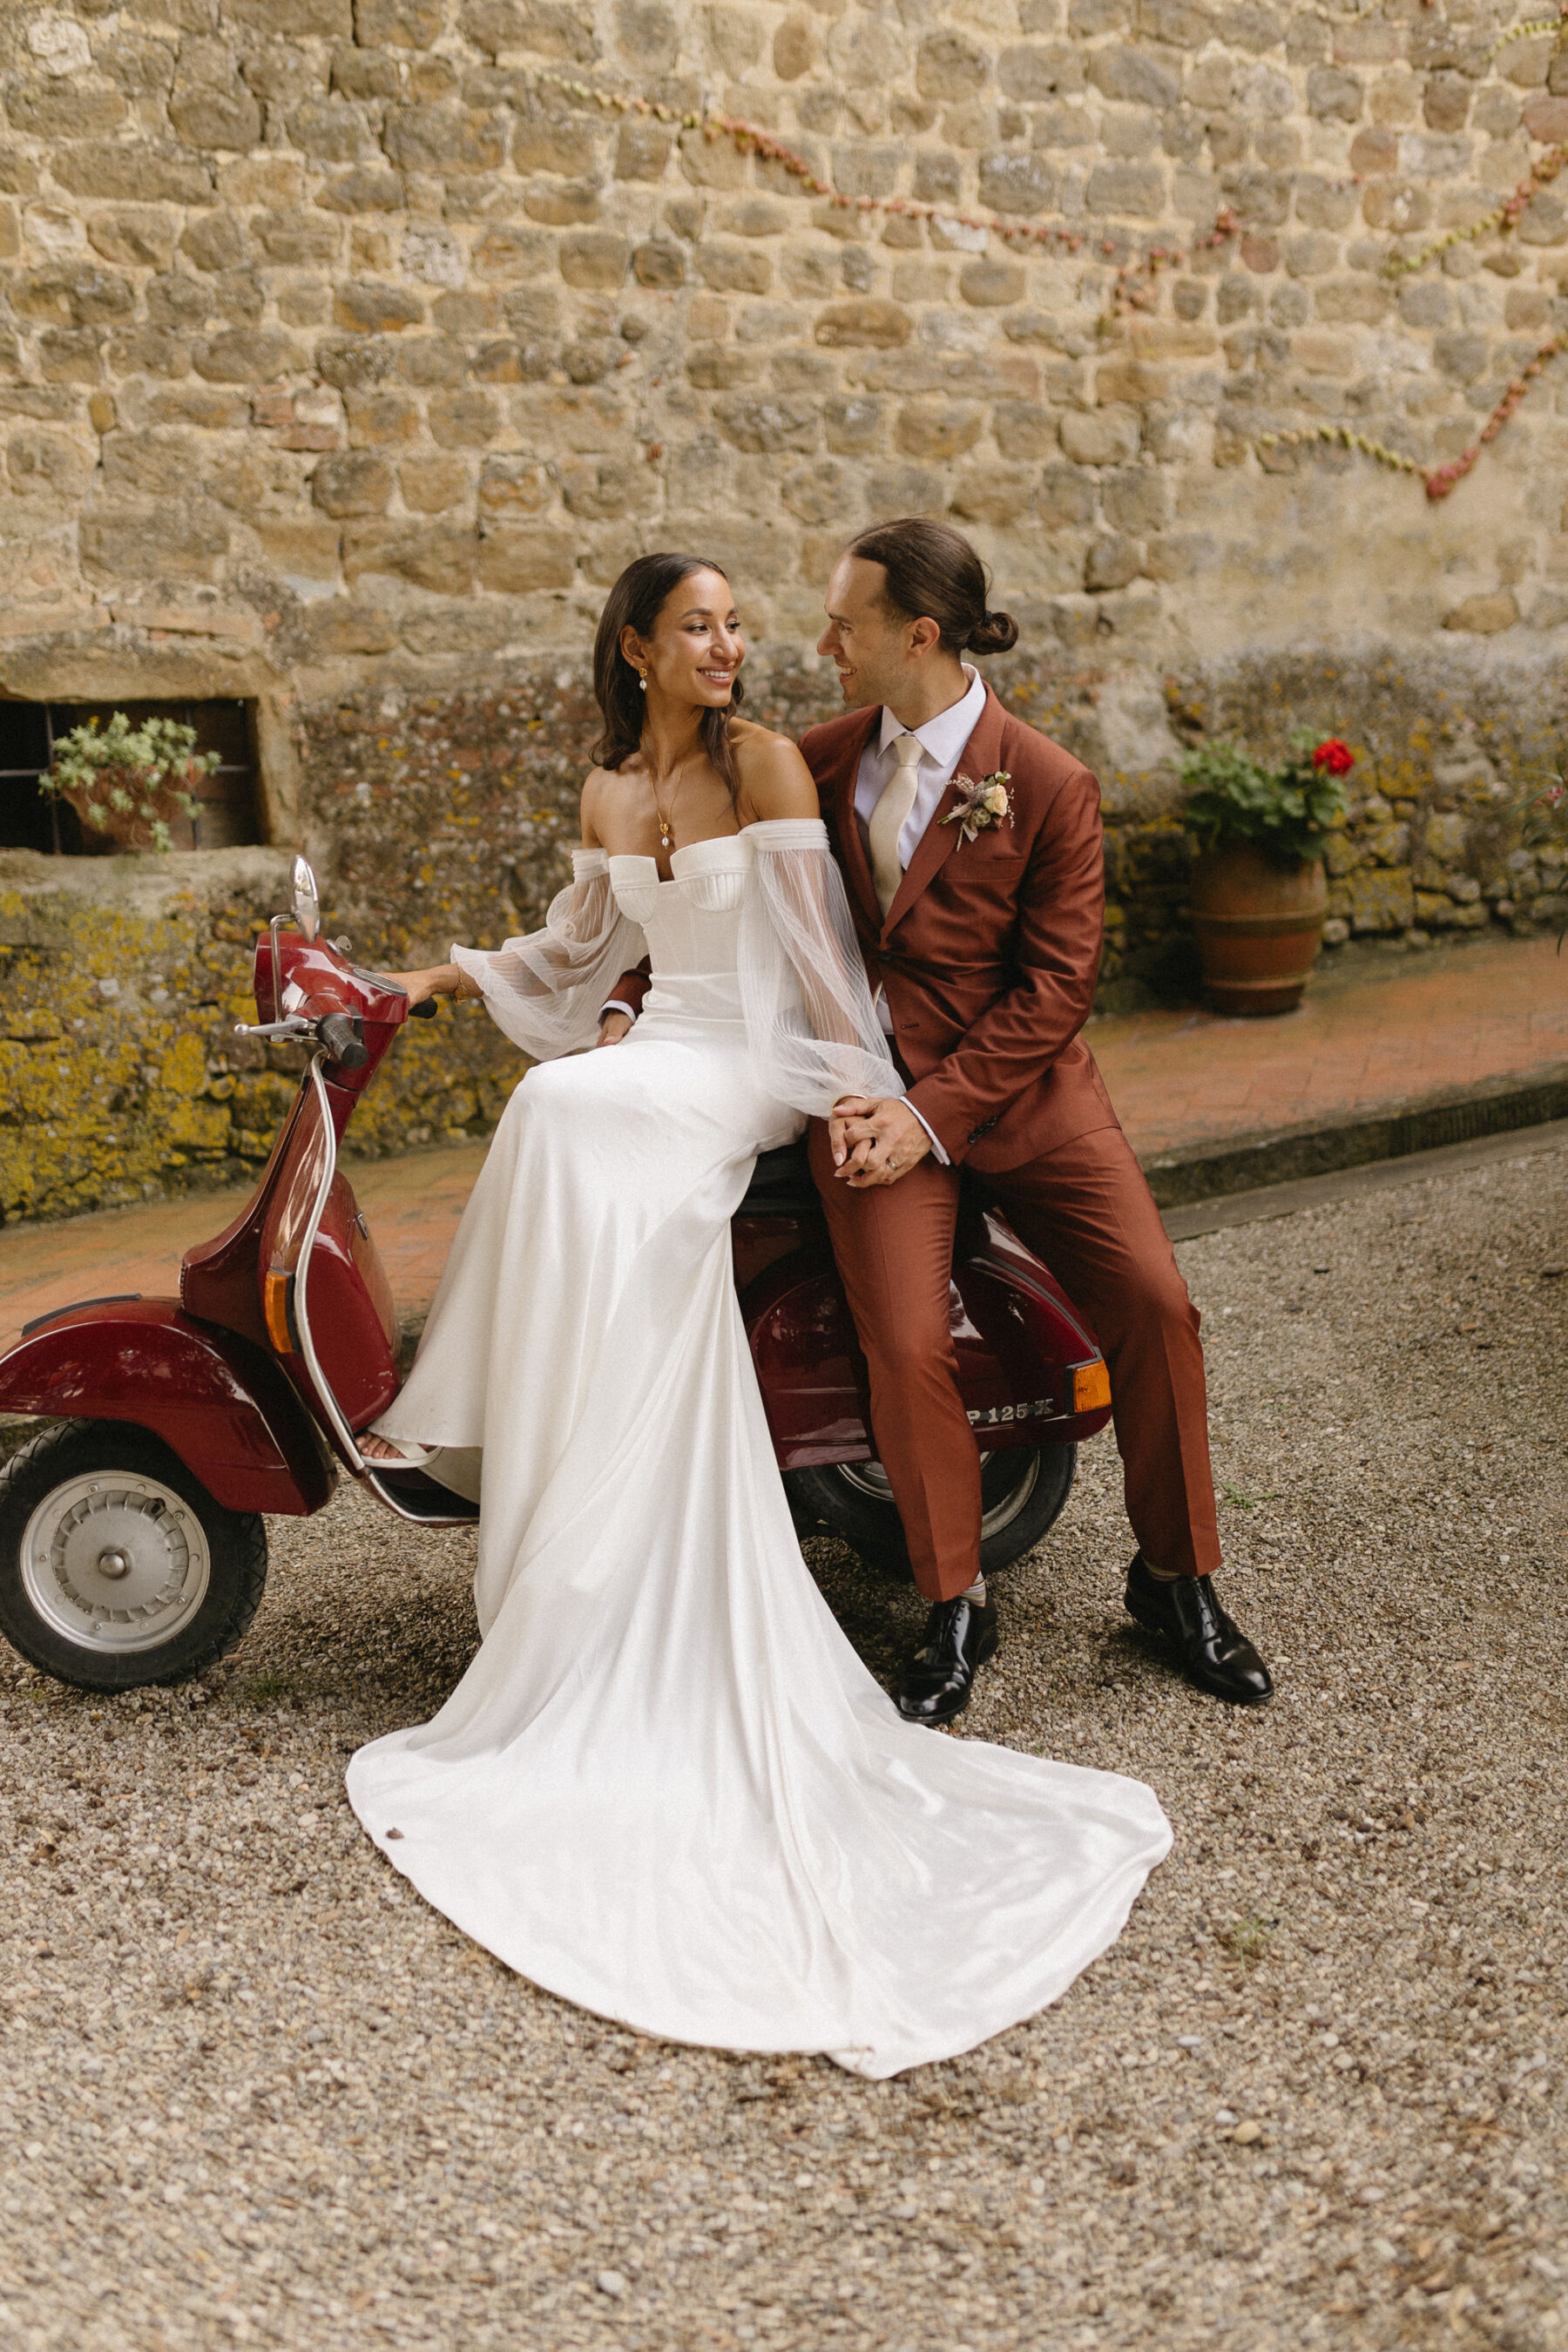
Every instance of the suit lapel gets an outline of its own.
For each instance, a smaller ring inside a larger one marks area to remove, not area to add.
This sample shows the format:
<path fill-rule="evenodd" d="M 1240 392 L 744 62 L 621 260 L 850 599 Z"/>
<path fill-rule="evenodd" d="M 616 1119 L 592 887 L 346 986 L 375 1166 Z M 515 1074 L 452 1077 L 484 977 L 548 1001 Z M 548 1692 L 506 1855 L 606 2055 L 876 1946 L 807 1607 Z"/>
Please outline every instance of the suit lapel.
<path fill-rule="evenodd" d="M 962 837 L 962 825 L 942 822 L 957 805 L 957 780 L 961 775 L 973 782 L 996 772 L 1000 763 L 1004 708 L 987 685 L 985 703 L 950 782 L 915 848 L 914 856 L 903 877 L 879 935 L 884 943 L 956 847 Z M 877 905 L 873 890 L 870 904 Z"/>
<path fill-rule="evenodd" d="M 872 877 L 854 805 L 858 766 L 868 742 L 880 724 L 881 708 L 874 705 L 865 716 L 865 724 L 847 732 L 837 762 L 818 781 L 820 793 L 831 810 L 845 877 L 869 934 L 875 937 L 880 927 L 880 915 Z"/>

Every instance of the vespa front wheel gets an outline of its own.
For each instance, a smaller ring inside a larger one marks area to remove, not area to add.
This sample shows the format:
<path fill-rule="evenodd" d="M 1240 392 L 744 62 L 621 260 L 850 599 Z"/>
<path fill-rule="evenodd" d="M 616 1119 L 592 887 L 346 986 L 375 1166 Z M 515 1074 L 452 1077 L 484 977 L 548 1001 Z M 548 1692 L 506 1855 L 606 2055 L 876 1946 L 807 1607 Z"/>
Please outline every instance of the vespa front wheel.
<path fill-rule="evenodd" d="M 993 1451 L 981 1455 L 982 1485 L 981 1569 L 987 1575 L 1010 1566 L 1039 1543 L 1059 1517 L 1071 1489 L 1076 1465 L 1077 1446 L 1064 1444 Z M 837 1464 L 785 1473 L 784 1480 L 797 1531 L 803 1535 L 826 1532 L 840 1537 L 869 1564 L 907 1580 L 911 1572 L 903 1532 L 887 1474 L 879 1461 Z"/>
<path fill-rule="evenodd" d="M 49 1426 L 0 1471 L 0 1632 L 35 1667 L 77 1688 L 110 1693 L 186 1680 L 237 1646 L 256 1613 L 267 1578 L 267 1540 L 261 1517 L 220 1507 L 165 1444 L 147 1431 L 128 1423 L 78 1421 Z"/>

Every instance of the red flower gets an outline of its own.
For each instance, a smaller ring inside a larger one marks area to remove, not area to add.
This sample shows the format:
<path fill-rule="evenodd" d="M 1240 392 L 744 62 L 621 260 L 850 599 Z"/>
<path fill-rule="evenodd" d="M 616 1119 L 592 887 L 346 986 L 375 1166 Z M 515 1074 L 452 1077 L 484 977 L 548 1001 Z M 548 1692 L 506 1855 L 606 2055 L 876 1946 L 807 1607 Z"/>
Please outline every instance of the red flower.
<path fill-rule="evenodd" d="M 1353 756 L 1347 744 L 1338 739 L 1327 739 L 1315 749 L 1311 756 L 1314 767 L 1327 769 L 1333 776 L 1342 776 L 1349 772 L 1355 763 Z"/>

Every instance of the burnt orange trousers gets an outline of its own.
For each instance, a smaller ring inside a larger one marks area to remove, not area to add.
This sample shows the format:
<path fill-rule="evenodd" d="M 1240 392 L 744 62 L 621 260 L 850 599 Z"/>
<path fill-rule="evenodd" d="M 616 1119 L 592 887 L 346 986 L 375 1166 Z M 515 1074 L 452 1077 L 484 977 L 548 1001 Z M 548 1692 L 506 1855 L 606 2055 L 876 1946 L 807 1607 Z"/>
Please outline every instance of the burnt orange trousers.
<path fill-rule="evenodd" d="M 1095 1329 L 1108 1365 L 1128 1518 L 1143 1557 L 1167 1573 L 1206 1574 L 1220 1565 L 1220 1551 L 1207 1436 L 1206 1390 L 1197 1315 L 1147 1184 L 1120 1127 L 1078 1136 L 1040 1159 L 984 1178 L 986 1189 L 1018 1236 L 1047 1266 Z M 858 1336 L 868 1364 L 874 1437 L 899 1507 L 919 1589 L 931 1601 L 954 1597 L 978 1575 L 981 1510 L 979 1450 L 961 1398 L 948 1315 L 960 1173 L 928 1156 L 894 1185 L 855 1191 L 834 1176 L 826 1123 L 811 1123 L 810 1158 Z"/>

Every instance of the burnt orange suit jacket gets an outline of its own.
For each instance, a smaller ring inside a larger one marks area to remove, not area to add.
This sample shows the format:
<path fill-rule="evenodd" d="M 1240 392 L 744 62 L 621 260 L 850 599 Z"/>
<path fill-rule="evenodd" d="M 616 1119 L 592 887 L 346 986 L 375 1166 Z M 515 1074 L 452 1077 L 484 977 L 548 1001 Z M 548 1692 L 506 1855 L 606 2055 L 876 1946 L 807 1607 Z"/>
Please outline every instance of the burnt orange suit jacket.
<path fill-rule="evenodd" d="M 1085 1132 L 1119 1124 L 1091 1055 L 1079 1034 L 1091 1006 L 1101 951 L 1104 887 L 1100 790 L 1092 773 L 1048 738 L 1011 715 L 990 689 L 956 773 L 975 780 L 1006 771 L 1011 816 L 964 841 L 961 824 L 942 822 L 957 803 L 955 783 L 948 785 L 883 920 L 852 801 L 860 755 L 880 720 L 879 706 L 849 713 L 807 731 L 800 746 L 815 779 L 872 983 L 884 986 L 910 1097 L 953 1161 L 994 1172 L 1018 1166 Z M 616 993 L 638 1005 L 647 981 L 628 973 Z"/>

